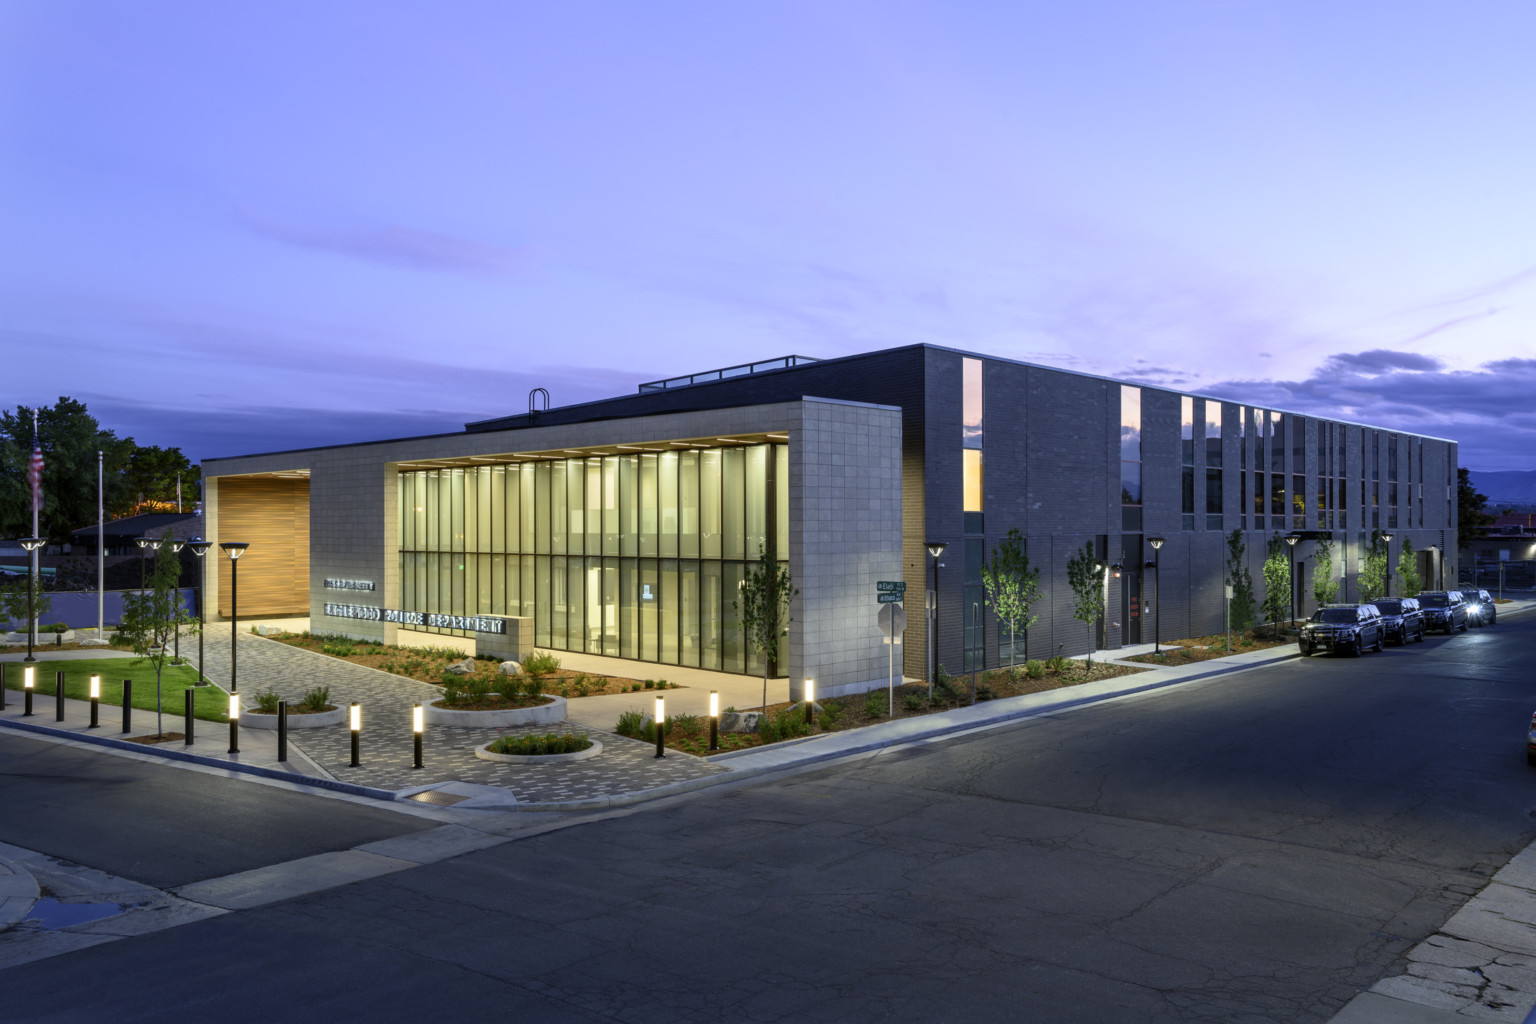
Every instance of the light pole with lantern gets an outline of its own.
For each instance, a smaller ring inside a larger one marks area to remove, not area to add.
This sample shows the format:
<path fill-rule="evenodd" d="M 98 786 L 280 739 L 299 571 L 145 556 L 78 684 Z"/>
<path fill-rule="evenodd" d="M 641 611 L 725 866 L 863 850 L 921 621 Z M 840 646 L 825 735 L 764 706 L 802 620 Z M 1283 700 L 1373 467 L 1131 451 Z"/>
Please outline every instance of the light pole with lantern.
<path fill-rule="evenodd" d="M 198 667 L 199 671 L 198 686 L 206 685 L 206 678 L 204 674 L 204 647 L 203 636 L 205 621 L 204 588 L 206 569 L 205 556 L 212 542 L 198 538 L 187 542 L 188 546 L 198 558 L 199 575 L 196 600 L 197 604 L 199 627 L 199 658 Z"/>
<path fill-rule="evenodd" d="M 929 540 L 926 544 L 926 548 L 933 560 L 933 588 L 928 610 L 929 614 L 928 638 L 930 651 L 930 672 L 929 695 L 931 700 L 933 681 L 937 677 L 938 666 L 938 653 L 936 633 L 937 629 L 938 583 L 939 558 L 947 547 L 947 542 Z"/>
<path fill-rule="evenodd" d="M 172 552 L 177 555 L 178 569 L 176 583 L 174 590 L 174 615 L 175 635 L 173 653 L 176 663 L 180 663 L 179 647 L 181 600 L 179 583 L 180 579 L 180 572 L 179 553 L 188 542 L 180 539 L 171 539 L 167 542 Z"/>
<path fill-rule="evenodd" d="M 1154 551 L 1154 628 L 1155 632 L 1154 655 L 1160 654 L 1160 621 L 1161 617 L 1160 596 L 1160 550 L 1166 541 L 1165 537 L 1149 537 L 1148 542 Z"/>
<path fill-rule="evenodd" d="M 238 637 L 237 570 L 237 561 L 250 545 L 246 542 L 223 542 L 219 545 L 229 558 L 231 567 L 231 658 L 230 693 L 237 692 L 236 656 Z"/>
<path fill-rule="evenodd" d="M 1293 533 L 1285 536 L 1284 539 L 1288 547 L 1290 564 L 1289 573 L 1290 603 L 1290 624 L 1293 631 L 1295 628 L 1296 596 L 1297 584 L 1295 573 L 1295 546 L 1301 538 L 1298 534 Z"/>
<path fill-rule="evenodd" d="M 28 583 L 28 621 L 27 625 L 28 641 L 28 650 L 24 662 L 35 662 L 33 647 L 36 630 L 34 600 L 40 570 L 36 569 L 35 552 L 44 545 L 47 539 L 35 536 L 20 539 L 19 544 L 32 556 L 33 571 L 29 572 Z"/>
<path fill-rule="evenodd" d="M 1386 559 L 1385 570 L 1384 597 L 1390 597 L 1390 592 L 1391 570 L 1392 565 L 1390 553 L 1391 551 L 1391 542 L 1394 535 L 1390 533 L 1382 533 L 1380 535 L 1386 545 Z"/>

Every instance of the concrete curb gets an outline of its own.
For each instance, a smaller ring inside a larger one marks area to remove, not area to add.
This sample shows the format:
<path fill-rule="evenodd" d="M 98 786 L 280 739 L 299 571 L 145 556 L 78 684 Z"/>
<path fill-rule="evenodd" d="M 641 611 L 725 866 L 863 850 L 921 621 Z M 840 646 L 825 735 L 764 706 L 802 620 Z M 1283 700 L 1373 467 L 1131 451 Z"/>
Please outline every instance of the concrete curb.
<path fill-rule="evenodd" d="M 14 719 L 0 719 L 0 727 L 58 738 L 208 767 L 352 795 L 388 801 L 397 799 L 394 791 L 348 783 L 216 758 L 173 749 L 165 749 L 153 744 L 143 744 L 55 729 Z"/>
<path fill-rule="evenodd" d="M 25 920 L 40 895 L 39 886 L 29 871 L 14 861 L 0 857 L 0 933 Z"/>

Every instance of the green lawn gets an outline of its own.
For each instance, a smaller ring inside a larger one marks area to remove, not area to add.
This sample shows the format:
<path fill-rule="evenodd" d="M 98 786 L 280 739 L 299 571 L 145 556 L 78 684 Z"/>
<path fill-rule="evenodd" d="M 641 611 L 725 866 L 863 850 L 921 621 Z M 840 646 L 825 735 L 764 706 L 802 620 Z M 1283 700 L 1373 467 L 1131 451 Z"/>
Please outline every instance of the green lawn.
<path fill-rule="evenodd" d="M 65 697 L 84 701 L 89 699 L 89 677 L 95 673 L 102 677 L 101 704 L 121 707 L 122 680 L 133 679 L 132 702 L 134 708 L 154 711 L 156 700 L 155 669 L 149 661 L 133 659 L 101 659 L 48 661 L 41 651 L 36 662 L 34 712 L 51 711 L 58 671 L 65 671 Z M 165 715 L 180 717 L 184 712 L 184 691 L 196 684 L 198 674 L 191 666 L 166 664 L 162 678 L 161 689 Z M 228 696 L 217 687 L 210 685 L 195 689 L 195 716 L 202 720 L 227 722 Z M 6 690 L 19 692 L 23 686 L 23 664 L 8 661 L 4 666 Z M 8 697 L 8 704 L 17 699 Z"/>

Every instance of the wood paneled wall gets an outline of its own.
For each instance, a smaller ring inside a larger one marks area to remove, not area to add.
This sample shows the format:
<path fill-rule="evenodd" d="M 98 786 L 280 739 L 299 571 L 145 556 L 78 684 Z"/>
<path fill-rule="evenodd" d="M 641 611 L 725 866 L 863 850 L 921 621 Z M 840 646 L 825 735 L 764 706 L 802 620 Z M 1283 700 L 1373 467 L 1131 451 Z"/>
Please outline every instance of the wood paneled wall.
<path fill-rule="evenodd" d="M 244 541 L 250 544 L 238 563 L 240 617 L 309 614 L 309 567 L 309 479 L 286 479 L 226 477 L 218 482 L 218 535 L 219 542 Z M 208 557 L 220 556 L 218 611 L 225 618 L 231 614 L 231 574 L 227 556 L 215 548 Z"/>

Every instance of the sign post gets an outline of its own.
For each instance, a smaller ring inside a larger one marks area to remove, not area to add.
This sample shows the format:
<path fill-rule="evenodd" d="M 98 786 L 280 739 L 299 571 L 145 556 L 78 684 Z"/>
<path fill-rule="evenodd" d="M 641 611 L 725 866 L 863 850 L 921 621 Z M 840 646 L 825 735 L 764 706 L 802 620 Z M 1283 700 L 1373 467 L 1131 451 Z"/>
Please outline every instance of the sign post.
<path fill-rule="evenodd" d="M 888 648 L 888 700 L 890 717 L 894 718 L 894 647 L 902 643 L 902 636 L 906 623 L 906 612 L 901 604 L 886 600 L 887 596 L 901 597 L 900 592 L 893 594 L 882 591 L 879 595 L 880 607 L 878 613 L 878 622 L 884 636 L 884 641 Z"/>

